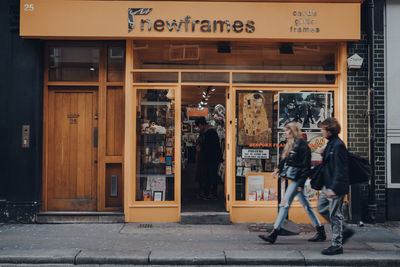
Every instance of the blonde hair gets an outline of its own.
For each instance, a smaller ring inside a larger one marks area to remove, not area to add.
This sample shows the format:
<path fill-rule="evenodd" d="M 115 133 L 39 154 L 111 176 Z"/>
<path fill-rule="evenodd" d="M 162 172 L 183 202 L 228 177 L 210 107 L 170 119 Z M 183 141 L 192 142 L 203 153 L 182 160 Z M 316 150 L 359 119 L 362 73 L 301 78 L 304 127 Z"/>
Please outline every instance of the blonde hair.
<path fill-rule="evenodd" d="M 293 148 L 295 143 L 295 139 L 298 138 L 302 138 L 302 132 L 296 122 L 290 122 L 286 124 L 285 123 L 284 129 L 289 129 L 292 134 L 292 136 L 291 138 L 287 138 L 287 141 L 282 153 L 282 159 L 286 159 L 289 154 L 289 153 Z"/>

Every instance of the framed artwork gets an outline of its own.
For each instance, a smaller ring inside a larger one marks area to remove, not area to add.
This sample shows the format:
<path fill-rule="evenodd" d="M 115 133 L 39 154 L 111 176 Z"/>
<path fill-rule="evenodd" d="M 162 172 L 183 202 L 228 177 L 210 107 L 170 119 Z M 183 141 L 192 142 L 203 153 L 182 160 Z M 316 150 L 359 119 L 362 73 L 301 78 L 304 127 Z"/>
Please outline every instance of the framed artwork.
<path fill-rule="evenodd" d="M 319 129 L 319 123 L 333 115 L 333 94 L 329 92 L 278 92 L 278 128 L 282 128 L 287 122 L 296 121 L 301 129 Z"/>
<path fill-rule="evenodd" d="M 190 123 L 183 122 L 182 125 L 182 131 L 183 133 L 187 133 L 191 132 L 192 126 L 192 124 Z"/>
<path fill-rule="evenodd" d="M 163 201 L 163 191 L 153 191 L 153 201 Z"/>
<path fill-rule="evenodd" d="M 167 147 L 165 148 L 166 154 L 167 157 L 171 157 L 173 154 L 173 147 Z M 166 159 L 167 161 L 167 158 Z"/>
<path fill-rule="evenodd" d="M 238 104 L 237 108 L 238 126 L 238 146 L 248 146 L 251 144 L 260 144 L 271 143 L 273 103 L 273 93 L 269 92 L 260 92 L 257 91 L 253 92 L 240 92 L 237 94 Z"/>

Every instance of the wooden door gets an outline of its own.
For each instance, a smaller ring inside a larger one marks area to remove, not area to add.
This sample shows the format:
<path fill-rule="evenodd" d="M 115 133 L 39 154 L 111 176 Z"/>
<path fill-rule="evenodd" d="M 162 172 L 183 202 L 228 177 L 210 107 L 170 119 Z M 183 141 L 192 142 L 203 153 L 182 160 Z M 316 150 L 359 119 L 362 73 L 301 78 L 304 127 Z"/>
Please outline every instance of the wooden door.
<path fill-rule="evenodd" d="M 97 209 L 97 139 L 97 91 L 93 90 L 75 90 L 71 91 L 63 90 L 49 90 L 48 113 L 48 122 L 47 177 L 47 210 L 56 211 L 92 211 Z"/>

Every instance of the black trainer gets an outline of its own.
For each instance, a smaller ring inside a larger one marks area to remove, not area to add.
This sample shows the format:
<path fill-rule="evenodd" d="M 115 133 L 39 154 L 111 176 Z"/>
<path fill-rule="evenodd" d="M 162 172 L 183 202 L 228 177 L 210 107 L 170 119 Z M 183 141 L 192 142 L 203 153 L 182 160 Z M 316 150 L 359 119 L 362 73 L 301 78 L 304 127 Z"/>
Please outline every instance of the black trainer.
<path fill-rule="evenodd" d="M 343 254 L 343 247 L 339 246 L 331 246 L 329 247 L 324 249 L 320 252 L 324 255 L 332 255 Z"/>
<path fill-rule="evenodd" d="M 345 228 L 343 231 L 342 236 L 342 244 L 344 244 L 354 235 L 355 231 L 353 229 L 349 228 Z"/>

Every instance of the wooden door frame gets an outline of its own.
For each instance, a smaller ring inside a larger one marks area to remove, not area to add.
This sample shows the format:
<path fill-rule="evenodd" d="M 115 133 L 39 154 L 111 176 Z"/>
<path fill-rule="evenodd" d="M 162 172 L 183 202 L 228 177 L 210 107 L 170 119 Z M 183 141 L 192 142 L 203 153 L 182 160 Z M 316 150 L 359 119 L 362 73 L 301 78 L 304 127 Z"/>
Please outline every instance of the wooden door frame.
<path fill-rule="evenodd" d="M 48 189 L 47 185 L 48 179 L 48 147 L 49 99 L 49 90 L 55 89 L 76 90 L 84 90 L 84 88 L 96 88 L 97 92 L 98 118 L 98 125 L 97 174 L 97 211 L 123 211 L 124 200 L 121 208 L 106 207 L 105 198 L 106 165 L 109 163 L 117 163 L 122 165 L 122 173 L 124 173 L 124 150 L 120 156 L 106 156 L 106 118 L 107 112 L 106 108 L 107 98 L 107 88 L 112 86 L 117 87 L 121 87 L 123 91 L 123 95 L 125 95 L 125 78 L 119 82 L 107 82 L 107 50 L 109 47 L 119 45 L 125 49 L 125 45 L 120 41 L 100 41 L 96 42 L 74 41 L 48 41 L 45 45 L 44 50 L 45 62 L 44 66 L 43 89 L 43 147 L 42 168 L 43 172 L 42 185 L 42 210 L 47 212 L 48 208 L 47 197 L 48 199 Z M 49 81 L 49 52 L 51 46 L 68 47 L 97 47 L 100 49 L 99 56 L 99 80 L 94 82 L 71 81 Z M 122 176 L 122 183 L 124 189 L 124 179 Z M 124 194 L 124 190 L 122 190 L 121 194 Z"/>

